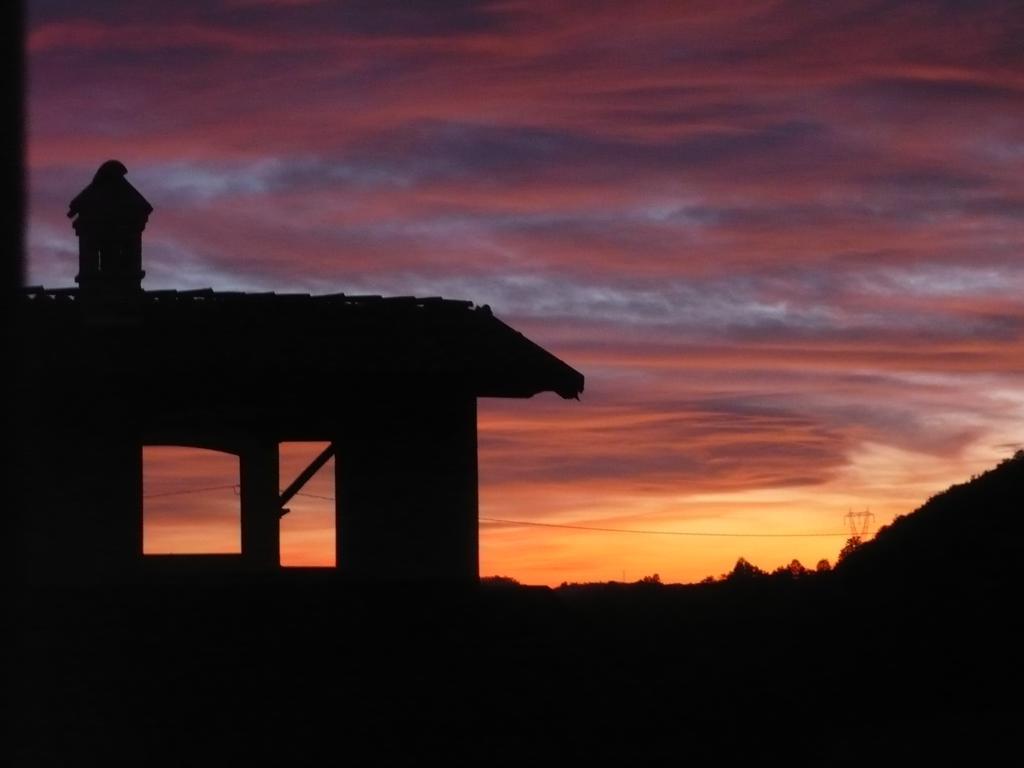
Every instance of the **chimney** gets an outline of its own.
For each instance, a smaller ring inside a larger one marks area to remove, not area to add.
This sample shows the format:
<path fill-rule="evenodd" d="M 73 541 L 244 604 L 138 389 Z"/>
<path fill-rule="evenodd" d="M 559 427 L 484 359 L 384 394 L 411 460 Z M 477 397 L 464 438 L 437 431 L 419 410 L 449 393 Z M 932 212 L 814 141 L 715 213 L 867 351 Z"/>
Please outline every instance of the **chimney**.
<path fill-rule="evenodd" d="M 153 207 L 126 179 L 127 168 L 118 160 L 109 160 L 100 166 L 91 183 L 71 201 L 68 213 L 79 240 L 79 272 L 75 279 L 84 295 L 88 294 L 110 298 L 138 294 L 141 290 L 141 282 L 145 274 L 141 267 L 141 236 Z"/>

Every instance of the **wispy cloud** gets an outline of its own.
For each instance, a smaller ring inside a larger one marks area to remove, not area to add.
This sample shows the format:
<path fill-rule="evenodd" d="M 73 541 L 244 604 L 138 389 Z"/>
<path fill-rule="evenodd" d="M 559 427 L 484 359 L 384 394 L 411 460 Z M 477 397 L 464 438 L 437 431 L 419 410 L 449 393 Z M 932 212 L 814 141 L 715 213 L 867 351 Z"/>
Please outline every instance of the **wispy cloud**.
<path fill-rule="evenodd" d="M 762 526 L 812 525 L 811 507 L 923 494 L 926 460 L 950 483 L 992 462 L 1024 431 L 1024 415 L 1010 394 L 1024 392 L 1024 47 L 1024 15 L 1015 1 L 837 2 L 564 3 L 560 2 L 333 3 L 280 0 L 122 4 L 40 0 L 30 3 L 29 55 L 30 281 L 68 285 L 74 273 L 74 245 L 65 206 L 103 160 L 117 156 L 156 208 L 146 233 L 147 284 L 152 286 L 438 294 L 482 302 L 589 375 L 584 402 L 485 403 L 481 424 L 484 505 L 530 517 L 649 515 L 663 521 L 731 510 L 735 522 L 751 511 L 727 494 L 786 493 L 786 505 L 757 501 Z M 595 562 L 609 550 L 556 536 L 503 530 L 486 533 L 485 569 L 555 579 L 524 547 L 575 563 Z M 686 566 L 652 562 L 649 570 L 693 578 L 729 565 L 689 549 Z M 679 500 L 698 493 L 729 500 L 683 511 Z M 630 556 L 669 556 L 654 544 Z M 873 486 L 868 467 L 887 477 Z"/>

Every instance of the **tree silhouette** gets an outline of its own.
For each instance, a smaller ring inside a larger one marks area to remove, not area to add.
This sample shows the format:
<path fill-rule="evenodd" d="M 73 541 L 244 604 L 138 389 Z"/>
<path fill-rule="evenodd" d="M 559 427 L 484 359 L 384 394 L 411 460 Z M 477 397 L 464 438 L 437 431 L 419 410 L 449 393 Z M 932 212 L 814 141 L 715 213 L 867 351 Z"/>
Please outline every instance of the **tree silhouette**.
<path fill-rule="evenodd" d="M 512 577 L 497 575 L 492 576 L 487 576 L 479 578 L 481 585 L 495 587 L 513 588 L 520 586 L 520 582 Z"/>
<path fill-rule="evenodd" d="M 731 582 L 752 580 L 752 579 L 765 576 L 765 572 L 745 559 L 742 555 L 738 559 L 732 571 L 726 576 L 726 580 Z"/>
<path fill-rule="evenodd" d="M 808 569 L 803 566 L 798 559 L 793 559 L 790 564 L 780 566 L 772 572 L 772 576 L 783 578 L 790 578 L 795 579 L 804 576 L 808 573 Z"/>
<path fill-rule="evenodd" d="M 862 545 L 862 539 L 858 536 L 853 536 L 848 539 L 838 555 L 837 564 L 842 562 Z"/>

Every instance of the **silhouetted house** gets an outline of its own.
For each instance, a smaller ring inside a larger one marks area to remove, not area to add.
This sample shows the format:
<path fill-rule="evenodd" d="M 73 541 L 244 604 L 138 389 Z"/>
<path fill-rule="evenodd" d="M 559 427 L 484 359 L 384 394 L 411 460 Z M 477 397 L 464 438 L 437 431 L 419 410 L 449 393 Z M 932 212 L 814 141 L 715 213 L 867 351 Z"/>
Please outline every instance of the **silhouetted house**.
<path fill-rule="evenodd" d="M 18 384 L 28 429 L 19 477 L 26 521 L 23 553 L 32 578 L 45 581 L 130 579 L 142 562 L 142 449 L 144 445 L 194 446 L 233 453 L 240 458 L 241 568 L 267 571 L 279 566 L 279 521 L 286 498 L 279 488 L 278 449 L 284 441 L 330 441 L 335 455 L 337 568 L 354 578 L 474 581 L 478 574 L 478 502 L 476 404 L 477 397 L 526 398 L 548 390 L 573 399 L 584 389 L 582 375 L 493 316 L 489 307 L 436 298 L 142 290 L 141 235 L 152 207 L 125 178 L 125 166 L 110 160 L 70 205 L 80 246 L 78 288 L 25 288 L 18 312 L 18 336 L 25 346 Z"/>

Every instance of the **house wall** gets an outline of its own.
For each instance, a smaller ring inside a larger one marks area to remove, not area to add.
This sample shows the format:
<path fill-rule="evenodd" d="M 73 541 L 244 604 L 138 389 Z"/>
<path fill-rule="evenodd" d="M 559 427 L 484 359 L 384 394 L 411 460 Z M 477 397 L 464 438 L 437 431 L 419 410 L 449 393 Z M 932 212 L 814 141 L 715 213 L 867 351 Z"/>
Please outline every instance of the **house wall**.
<path fill-rule="evenodd" d="M 92 583 L 131 580 L 140 563 L 142 551 L 142 447 L 137 433 L 116 424 L 98 424 L 94 421 L 69 425 L 42 425 L 23 442 L 15 496 L 18 502 L 24 575 L 30 582 L 43 584 Z"/>
<path fill-rule="evenodd" d="M 337 426 L 335 467 L 337 568 L 349 579 L 370 581 L 421 581 L 475 583 L 478 578 L 478 495 L 476 401 L 473 395 L 435 392 L 409 396 L 351 398 Z"/>

